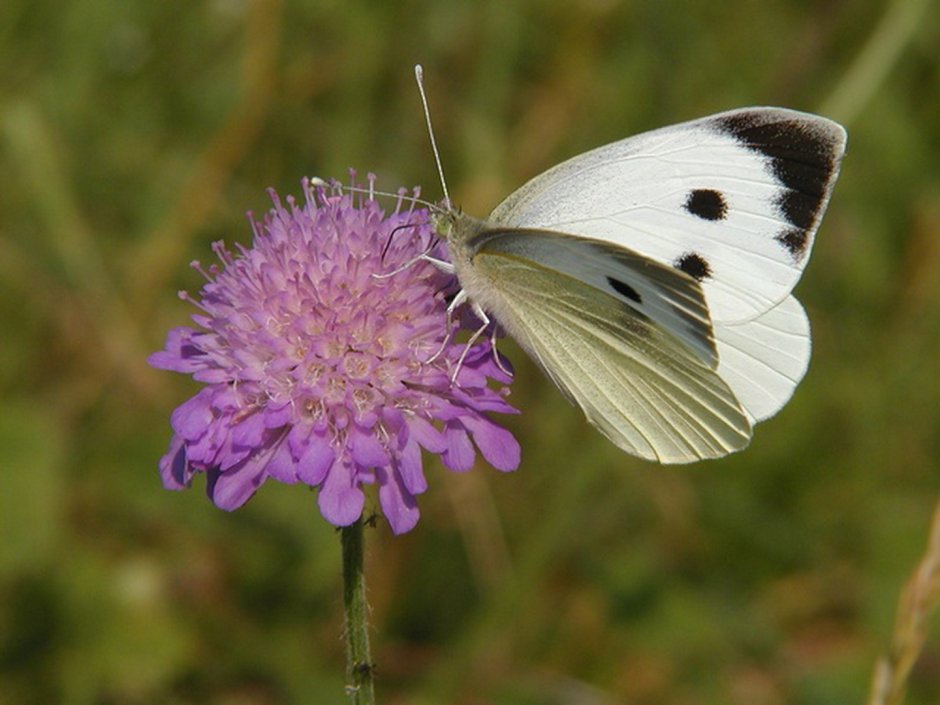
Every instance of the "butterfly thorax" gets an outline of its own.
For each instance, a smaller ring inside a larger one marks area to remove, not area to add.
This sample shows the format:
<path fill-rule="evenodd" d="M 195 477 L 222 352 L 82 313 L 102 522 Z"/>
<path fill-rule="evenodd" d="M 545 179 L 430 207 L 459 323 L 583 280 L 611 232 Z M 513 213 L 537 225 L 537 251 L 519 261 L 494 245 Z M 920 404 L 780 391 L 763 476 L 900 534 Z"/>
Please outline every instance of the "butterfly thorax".
<path fill-rule="evenodd" d="M 450 262 L 467 300 L 481 311 L 495 315 L 507 329 L 519 339 L 524 335 L 513 326 L 514 314 L 507 308 L 505 299 L 499 292 L 499 278 L 477 258 L 493 226 L 486 221 L 472 217 L 452 208 L 446 208 L 432 214 L 431 219 L 432 226 L 437 234 L 446 239 Z"/>

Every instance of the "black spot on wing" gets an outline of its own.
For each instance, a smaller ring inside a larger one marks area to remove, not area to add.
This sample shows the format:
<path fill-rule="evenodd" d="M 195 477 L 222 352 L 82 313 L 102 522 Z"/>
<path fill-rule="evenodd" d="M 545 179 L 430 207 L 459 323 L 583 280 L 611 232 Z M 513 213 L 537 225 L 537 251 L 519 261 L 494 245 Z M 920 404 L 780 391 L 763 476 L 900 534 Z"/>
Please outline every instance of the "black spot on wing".
<path fill-rule="evenodd" d="M 606 278 L 608 283 L 616 292 L 638 304 L 642 304 L 642 299 L 639 293 L 631 286 L 621 281 L 608 276 Z"/>
<path fill-rule="evenodd" d="M 812 228 L 815 223 L 820 204 L 820 198 L 797 191 L 784 191 L 774 203 L 790 224 L 802 229 L 808 230 Z"/>
<path fill-rule="evenodd" d="M 717 191 L 709 189 L 697 189 L 690 192 L 684 205 L 685 209 L 690 213 L 700 218 L 711 221 L 722 220 L 727 216 L 727 205 L 722 194 Z"/>
<path fill-rule="evenodd" d="M 776 236 L 774 239 L 788 250 L 795 260 L 800 260 L 805 253 L 808 243 L 808 231 L 795 228 L 786 231 Z"/>
<path fill-rule="evenodd" d="M 705 279 L 711 276 L 711 271 L 709 263 L 698 253 L 690 252 L 682 255 L 673 262 L 674 267 L 682 271 L 700 282 Z"/>
<path fill-rule="evenodd" d="M 740 111 L 715 120 L 719 130 L 732 136 L 745 147 L 764 155 L 774 177 L 783 188 L 775 204 L 782 216 L 796 229 L 804 231 L 799 233 L 791 228 L 775 238 L 798 259 L 804 254 L 809 241 L 808 232 L 816 226 L 829 194 L 843 152 L 844 134 L 827 121 L 778 111 Z"/>

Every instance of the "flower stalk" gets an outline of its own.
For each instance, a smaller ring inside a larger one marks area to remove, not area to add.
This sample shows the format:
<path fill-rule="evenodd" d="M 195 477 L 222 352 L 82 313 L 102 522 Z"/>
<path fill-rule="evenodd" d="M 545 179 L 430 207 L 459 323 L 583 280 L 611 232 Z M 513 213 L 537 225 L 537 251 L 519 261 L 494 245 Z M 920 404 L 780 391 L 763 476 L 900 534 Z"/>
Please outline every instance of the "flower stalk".
<path fill-rule="evenodd" d="M 346 690 L 352 705 L 375 705 L 373 680 L 374 668 L 370 652 L 368 628 L 368 607 L 365 594 L 365 583 L 363 566 L 364 549 L 363 520 L 360 518 L 352 524 L 341 529 L 344 593 L 345 626 L 347 659 L 346 675 L 347 683 Z"/>

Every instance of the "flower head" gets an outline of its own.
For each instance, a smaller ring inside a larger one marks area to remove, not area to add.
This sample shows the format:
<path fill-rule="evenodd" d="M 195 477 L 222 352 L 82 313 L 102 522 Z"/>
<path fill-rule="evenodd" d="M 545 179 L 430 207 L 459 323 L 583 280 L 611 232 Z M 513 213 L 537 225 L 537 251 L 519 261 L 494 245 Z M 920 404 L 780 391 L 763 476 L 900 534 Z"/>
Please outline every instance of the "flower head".
<path fill-rule="evenodd" d="M 207 280 L 198 300 L 181 293 L 202 311 L 192 317 L 197 327 L 171 329 L 164 349 L 148 358 L 154 367 L 190 374 L 206 386 L 171 415 L 174 438 L 159 465 L 167 489 L 186 489 L 197 472 L 207 473 L 207 494 L 218 507 L 231 511 L 245 503 L 268 478 L 318 487 L 318 504 L 325 518 L 337 526 L 352 524 L 364 508 L 363 485 L 377 485 L 380 506 L 396 534 L 410 530 L 419 519 L 416 496 L 426 491 L 421 449 L 440 455 L 445 466 L 458 472 L 472 468 L 477 448 L 491 465 L 507 472 L 519 464 L 519 446 L 511 434 L 487 418 L 487 412 L 516 413 L 504 399 L 510 379 L 497 364 L 489 343 L 478 344 L 468 351 L 453 382 L 452 377 L 465 346 L 447 335 L 446 299 L 456 288 L 455 278 L 417 256 L 433 245 L 436 258 L 446 254 L 429 228 L 427 211 L 404 206 L 402 197 L 388 216 L 373 198 L 352 196 L 335 183 L 328 186 L 303 180 L 304 203 L 288 197 L 286 207 L 272 190 L 273 207 L 262 223 L 253 223 L 254 242 L 232 253 L 219 242 L 212 247 L 221 263 L 205 269 L 194 263 Z"/>

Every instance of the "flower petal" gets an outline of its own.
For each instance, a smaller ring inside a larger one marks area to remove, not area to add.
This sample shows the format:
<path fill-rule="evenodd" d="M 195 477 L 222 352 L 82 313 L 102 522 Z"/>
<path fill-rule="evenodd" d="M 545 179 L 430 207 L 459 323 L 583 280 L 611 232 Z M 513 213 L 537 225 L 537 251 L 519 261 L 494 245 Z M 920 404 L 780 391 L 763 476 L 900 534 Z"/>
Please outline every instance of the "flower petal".
<path fill-rule="evenodd" d="M 231 440 L 234 447 L 251 448 L 255 448 L 261 445 L 263 438 L 263 434 L 266 429 L 264 421 L 264 414 L 255 412 L 235 425 L 231 431 Z"/>
<path fill-rule="evenodd" d="M 442 433 L 426 420 L 418 416 L 412 416 L 407 419 L 407 425 L 409 430 L 412 435 L 422 447 L 433 453 L 441 453 L 448 448 L 448 442 L 443 433 Z"/>
<path fill-rule="evenodd" d="M 303 456 L 306 450 L 308 439 L 313 432 L 312 425 L 305 423 L 301 423 L 293 426 L 290 430 L 286 439 L 294 458 L 298 459 Z"/>
<path fill-rule="evenodd" d="M 185 373 L 192 373 L 203 367 L 206 363 L 206 359 L 202 350 L 192 344 L 192 336 L 195 331 L 188 327 L 177 327 L 169 330 L 164 350 L 154 353 L 148 357 L 148 364 L 156 368 Z"/>
<path fill-rule="evenodd" d="M 398 465 L 398 472 L 405 488 L 413 495 L 421 494 L 427 490 L 427 482 L 423 470 L 420 446 L 414 438 L 410 438 L 401 453 Z"/>
<path fill-rule="evenodd" d="M 393 533 L 399 535 L 411 530 L 417 523 L 420 513 L 415 498 L 403 485 L 396 472 L 390 471 L 386 468 L 379 468 L 377 472 L 379 479 L 379 498 L 383 513 L 391 526 Z"/>
<path fill-rule="evenodd" d="M 278 442 L 276 447 L 272 455 L 265 468 L 265 472 L 273 478 L 284 483 L 291 484 L 298 482 L 297 463 L 294 459 L 290 451 L 290 447 L 285 438 Z"/>
<path fill-rule="evenodd" d="M 365 468 L 386 466 L 391 461 L 386 450 L 374 435 L 365 432 L 353 426 L 348 435 L 352 459 L 359 465 Z"/>
<path fill-rule="evenodd" d="M 521 457 L 521 450 L 518 442 L 511 432 L 501 427 L 484 417 L 476 417 L 468 415 L 461 420 L 473 436 L 473 440 L 486 460 L 495 468 L 502 471 L 513 471 L 518 467 Z"/>
<path fill-rule="evenodd" d="M 240 507 L 249 500 L 265 481 L 266 477 L 264 470 L 265 463 L 258 457 L 253 457 L 236 468 L 223 472 L 212 470 L 208 471 L 207 494 L 215 505 L 224 510 L 231 511 Z M 264 455 L 265 462 L 268 456 Z"/>
<path fill-rule="evenodd" d="M 445 466 L 455 471 L 466 471 L 472 468 L 475 458 L 475 451 L 467 433 L 462 427 L 452 422 L 446 426 L 445 435 L 448 445 L 442 456 Z"/>
<path fill-rule="evenodd" d="M 268 404 L 264 411 L 264 422 L 266 427 L 270 429 L 275 429 L 280 428 L 286 425 L 291 421 L 293 414 L 293 409 L 289 403 L 284 403 L 279 406 L 272 404 Z"/>
<path fill-rule="evenodd" d="M 171 424 L 175 432 L 187 441 L 195 440 L 203 436 L 207 428 L 213 420 L 213 414 L 211 407 L 213 392 L 211 388 L 205 388 L 175 409 L 171 416 Z"/>
<path fill-rule="evenodd" d="M 174 435 L 171 441 L 168 452 L 162 457 L 159 463 L 160 472 L 164 487 L 171 490 L 180 490 L 189 488 L 194 473 L 187 460 L 184 442 L 180 436 Z"/>
<path fill-rule="evenodd" d="M 315 433 L 310 436 L 306 450 L 297 463 L 297 475 L 301 481 L 312 486 L 316 486 L 323 482 L 335 460 L 335 453 L 328 439 Z"/>
<path fill-rule="evenodd" d="M 334 464 L 320 488 L 318 496 L 318 505 L 324 517 L 331 523 L 337 526 L 347 526 L 353 523 L 361 516 L 365 500 L 364 493 L 352 479 L 353 469 L 346 463 L 339 462 Z"/>

